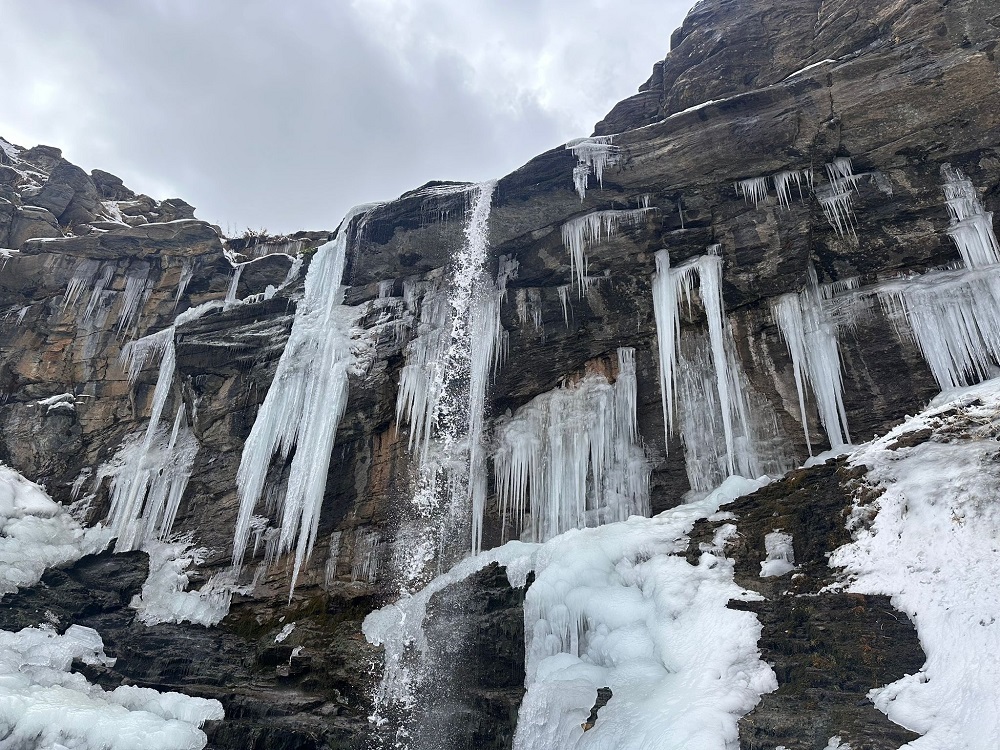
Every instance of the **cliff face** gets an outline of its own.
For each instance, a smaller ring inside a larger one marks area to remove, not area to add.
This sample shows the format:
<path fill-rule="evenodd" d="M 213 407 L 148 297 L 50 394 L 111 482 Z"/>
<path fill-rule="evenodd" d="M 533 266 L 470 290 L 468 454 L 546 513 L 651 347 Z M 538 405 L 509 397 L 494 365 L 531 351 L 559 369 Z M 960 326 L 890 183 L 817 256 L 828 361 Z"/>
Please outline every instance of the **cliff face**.
<path fill-rule="evenodd" d="M 705 255 L 721 258 L 721 293 L 744 389 L 767 435 L 758 437 L 771 465 L 785 470 L 808 458 L 807 431 L 816 453 L 834 441 L 814 382 L 804 396 L 774 309 L 780 297 L 813 291 L 836 308 L 828 319 L 842 366 L 843 417 L 854 443 L 869 440 L 920 409 L 941 387 L 916 336 L 905 334 L 877 291 L 895 280 L 961 261 L 941 186 L 957 168 L 970 180 L 986 213 L 1000 206 L 1000 92 L 995 54 L 1000 18 L 989 0 L 701 1 L 671 38 L 672 51 L 637 94 L 613 108 L 588 142 L 544 153 L 497 183 L 488 220 L 490 275 L 516 260 L 499 313 L 508 351 L 487 392 L 487 425 L 585 373 L 619 378 L 615 349 L 635 348 L 636 424 L 650 473 L 649 506 L 654 513 L 676 506 L 697 479 L 679 433 L 665 439 L 654 294 L 657 252 L 666 248 L 672 269 Z M 131 383 L 121 359 L 127 343 L 167 329 L 175 359 L 161 407 L 167 423 L 176 413 L 197 444 L 172 530 L 206 550 L 189 574 L 192 589 L 230 568 L 239 506 L 236 475 L 244 446 L 286 346 L 314 252 L 333 236 L 325 232 L 226 242 L 183 201 L 151 201 L 103 171 L 88 175 L 47 146 L 22 151 L 6 144 L 0 156 L 0 247 L 9 248 L 0 277 L 5 316 L 0 327 L 0 458 L 46 488 L 92 524 L 112 512 L 111 482 L 157 406 L 158 359 L 150 355 Z M 264 560 L 277 499 L 258 504 L 258 542 L 247 555 L 229 615 L 213 630 L 187 624 L 141 625 L 121 593 L 105 638 L 126 657 L 105 679 L 176 688 L 222 700 L 229 718 L 208 733 L 216 747 L 362 747 L 380 655 L 359 632 L 364 615 L 400 593 L 393 562 L 414 514 L 410 503 L 419 461 L 395 406 L 408 343 L 420 332 L 420 295 L 450 279 L 465 238 L 471 192 L 461 186 L 432 183 L 346 223 L 345 301 L 366 351 L 352 373 L 315 532 L 315 545 L 288 602 L 290 554 Z M 834 632 L 808 649 L 845 653 L 889 604 L 827 598 L 795 617 Z M 517 652 L 523 634 L 505 624 L 517 619 L 519 601 L 497 593 L 494 573 L 470 579 L 467 598 L 488 602 L 468 615 L 467 632 L 487 623 L 500 645 L 471 644 L 471 654 Z M 469 712 L 496 731 L 465 727 L 504 747 L 520 695 L 506 671 L 479 674 Z M 851 747 L 892 747 L 906 736 L 870 707 L 818 709 L 816 737 L 846 725 L 859 726 Z M 743 738 L 745 747 L 799 746 L 782 720 L 816 705 L 801 696 L 765 715 L 781 692 L 766 701 Z M 755 609 L 765 625 L 764 657 L 777 663 L 789 651 L 784 619 L 798 605 L 787 594 L 769 590 L 771 604 Z M 922 657 L 909 625 L 893 630 L 891 652 L 867 678 L 881 685 L 920 665 Z M 816 499 L 793 474 L 756 505 L 804 518 Z M 574 283 L 566 226 L 598 211 L 625 211 L 584 238 L 586 268 Z M 687 361 L 696 361 L 709 317 L 704 276 L 701 291 L 682 318 Z M 840 530 L 851 479 L 828 468 L 815 471 L 828 488 L 826 513 Z M 491 482 L 484 517 L 483 548 L 496 547 L 509 538 Z M 766 520 L 733 551 L 738 570 L 760 561 Z M 824 555 L 850 538 L 832 530 L 809 555 L 809 564 L 825 570 Z M 119 571 L 144 564 L 132 554 L 88 562 L 69 579 L 101 565 Z M 608 162 L 583 191 L 576 190 L 589 155 Z M 267 476 L 276 489 L 288 480 L 288 461 L 275 458 Z M 835 688 L 851 683 L 856 666 L 847 662 Z M 800 678 L 794 664 L 779 672 L 779 683 Z M 60 408 L 41 401 L 68 392 Z M 233 282 L 233 260 L 248 263 Z"/>

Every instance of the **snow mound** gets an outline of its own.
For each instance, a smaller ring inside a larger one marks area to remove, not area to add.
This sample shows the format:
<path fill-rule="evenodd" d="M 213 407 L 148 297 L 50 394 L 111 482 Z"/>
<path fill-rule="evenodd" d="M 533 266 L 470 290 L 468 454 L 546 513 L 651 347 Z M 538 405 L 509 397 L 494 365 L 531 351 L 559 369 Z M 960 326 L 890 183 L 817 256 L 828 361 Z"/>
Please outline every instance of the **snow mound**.
<path fill-rule="evenodd" d="M 85 529 L 75 520 L 38 485 L 29 481 L 9 467 L 0 464 L 0 595 L 17 592 L 19 588 L 33 585 L 39 580 L 46 569 L 72 562 L 85 555 L 102 551 L 111 540 L 111 531 L 100 526 Z"/>
<path fill-rule="evenodd" d="M 829 562 L 850 574 L 850 592 L 891 595 L 893 606 L 907 614 L 913 622 L 928 660 L 919 672 L 872 691 L 868 697 L 893 721 L 924 736 L 904 746 L 916 750 L 994 750 L 1000 746 L 1000 713 L 997 701 L 997 684 L 1000 679 L 1000 467 L 996 437 L 1000 430 L 1000 381 L 995 380 L 938 398 L 934 407 L 852 454 L 850 463 L 870 469 L 865 481 L 881 494 L 866 504 L 859 500 L 851 520 L 856 540 L 835 551 Z"/>
<path fill-rule="evenodd" d="M 97 665 L 115 663 L 104 654 L 102 638 L 92 629 L 72 624 L 62 636 L 50 628 L 27 628 L 15 633 L 0 630 L 0 745 L 6 748 L 71 748 L 75 750 L 199 750 L 207 744 L 207 738 L 200 728 L 205 721 L 225 718 L 219 701 L 131 686 L 122 686 L 109 693 L 87 682 L 83 675 L 70 671 L 74 659 Z"/>

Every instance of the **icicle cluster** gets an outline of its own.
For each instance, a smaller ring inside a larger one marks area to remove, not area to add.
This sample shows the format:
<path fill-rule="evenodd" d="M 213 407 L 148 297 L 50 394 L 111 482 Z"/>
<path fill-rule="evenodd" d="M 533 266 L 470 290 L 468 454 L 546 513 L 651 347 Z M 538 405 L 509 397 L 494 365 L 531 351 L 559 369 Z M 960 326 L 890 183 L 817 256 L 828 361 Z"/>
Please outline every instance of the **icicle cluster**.
<path fill-rule="evenodd" d="M 686 465 L 692 489 L 706 492 L 727 476 L 738 475 L 754 477 L 782 469 L 787 462 L 780 444 L 775 417 L 760 403 L 751 404 L 748 395 L 751 390 L 738 358 L 725 314 L 721 291 L 722 258 L 713 252 L 671 269 L 668 250 L 656 253 L 657 271 L 653 278 L 653 295 L 659 352 L 661 393 L 667 440 L 679 431 L 685 447 Z M 681 338 L 681 314 L 684 307 L 693 310 L 695 277 L 698 281 L 701 301 L 707 321 L 707 340 L 698 336 Z"/>
<path fill-rule="evenodd" d="M 544 541 L 568 530 L 623 520 L 631 515 L 648 515 L 649 467 L 636 432 L 636 375 L 633 348 L 618 349 L 619 374 L 613 386 L 602 375 L 588 375 L 574 385 L 558 388 L 533 399 L 497 428 L 494 463 L 504 534 L 509 526 L 532 541 Z M 524 520 L 530 509 L 530 522 L 525 530 Z"/>
<path fill-rule="evenodd" d="M 603 187 L 603 173 L 605 169 L 618 163 L 619 156 L 617 147 L 613 145 L 613 135 L 576 139 L 566 144 L 565 148 L 571 150 L 578 159 L 578 163 L 573 172 L 574 185 L 582 201 L 585 197 L 590 175 L 593 174 L 598 180 L 599 184 Z"/>
<path fill-rule="evenodd" d="M 840 236 L 854 235 L 854 220 L 852 188 L 856 188 L 857 179 L 865 175 L 854 175 L 853 166 L 850 158 L 841 157 L 826 165 L 826 169 L 830 185 L 816 195 L 828 221 Z"/>
<path fill-rule="evenodd" d="M 645 219 L 647 213 L 656 209 L 648 207 L 648 195 L 643 204 L 637 209 L 596 211 L 570 220 L 563 224 L 561 230 L 562 241 L 570 256 L 571 277 L 576 284 L 580 297 L 585 293 L 589 284 L 588 270 L 587 249 L 605 241 L 609 241 L 615 237 L 621 227 L 631 227 L 640 225 Z"/>
<path fill-rule="evenodd" d="M 944 191 L 951 222 L 947 231 L 959 250 L 966 267 L 973 269 L 1000 263 L 1000 247 L 993 229 L 993 214 L 984 210 L 975 188 L 970 180 L 960 171 L 947 164 L 941 169 L 945 180 Z"/>
<path fill-rule="evenodd" d="M 337 428 L 348 399 L 348 375 L 354 363 L 353 316 L 356 312 L 343 306 L 342 281 L 351 226 L 354 219 L 372 208 L 367 205 L 350 210 L 335 238 L 318 249 L 306 275 L 304 296 L 297 307 L 292 328 L 271 385 L 244 446 L 237 477 L 240 505 L 234 541 L 233 562 L 238 567 L 242 562 L 249 539 L 254 510 L 262 496 L 271 460 L 276 453 L 286 462 L 293 450 L 286 489 L 278 513 L 281 522 L 275 554 L 281 555 L 295 549 L 290 594 L 314 543 Z"/>
<path fill-rule="evenodd" d="M 199 445 L 188 425 L 183 402 L 178 407 L 169 432 L 161 428 L 161 418 L 173 385 L 175 366 L 174 327 L 132 342 L 123 349 L 121 362 L 133 384 L 143 367 L 152 360 L 159 357 L 159 369 L 153 394 L 149 424 L 144 434 L 125 441 L 112 460 L 100 468 L 96 476 L 96 487 L 106 478 L 111 477 L 111 505 L 108 517 L 108 525 L 117 539 L 116 551 L 138 549 L 153 541 L 165 539 L 170 533 L 191 474 Z"/>
<path fill-rule="evenodd" d="M 959 250 L 965 267 L 957 270 L 933 271 L 917 277 L 883 284 L 878 293 L 887 316 L 897 324 L 897 330 L 904 326 L 910 330 L 940 387 L 944 390 L 967 385 L 995 374 L 1000 358 L 1000 274 L 997 238 L 993 227 L 992 214 L 984 210 L 973 185 L 963 173 L 947 164 L 942 167 L 945 201 L 952 221 L 947 231 Z"/>
<path fill-rule="evenodd" d="M 814 181 L 814 174 L 811 168 L 801 170 L 785 170 L 777 173 L 769 178 L 765 176 L 751 178 L 736 182 L 736 193 L 745 197 L 746 203 L 753 203 L 755 207 L 766 205 L 768 198 L 768 181 L 772 183 L 780 206 L 789 209 L 792 197 L 791 188 L 792 184 L 797 187 L 800 200 L 805 200 L 804 187 L 812 192 Z"/>
<path fill-rule="evenodd" d="M 830 447 L 836 449 L 849 445 L 850 439 L 843 399 L 843 383 L 839 347 L 838 323 L 831 300 L 837 294 L 857 288 L 857 279 L 846 280 L 835 287 L 821 288 L 815 270 L 810 266 L 808 284 L 802 292 L 783 295 L 772 303 L 772 314 L 787 345 L 792 361 L 802 425 L 810 455 L 812 451 L 806 408 L 806 384 L 810 387 L 814 395 L 820 420 L 824 427 Z"/>

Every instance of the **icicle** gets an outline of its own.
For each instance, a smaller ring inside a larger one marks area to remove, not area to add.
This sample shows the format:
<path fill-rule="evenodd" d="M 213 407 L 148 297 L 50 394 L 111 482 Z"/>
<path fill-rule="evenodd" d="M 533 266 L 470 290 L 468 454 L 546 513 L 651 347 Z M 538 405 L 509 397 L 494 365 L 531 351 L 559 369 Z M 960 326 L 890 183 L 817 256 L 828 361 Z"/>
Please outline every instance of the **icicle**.
<path fill-rule="evenodd" d="M 141 263 L 130 269 L 127 274 L 123 300 L 119 318 L 117 331 L 119 335 L 128 332 L 136 322 L 152 290 L 148 279 L 149 271 L 149 264 Z"/>
<path fill-rule="evenodd" d="M 850 234 L 854 237 L 854 224 L 853 197 L 850 190 L 853 186 L 856 190 L 856 182 L 865 175 L 854 175 L 851 158 L 841 157 L 826 165 L 826 169 L 829 181 L 829 187 L 823 192 L 817 195 L 818 200 L 828 221 L 840 237 Z"/>
<path fill-rule="evenodd" d="M 224 302 L 224 309 L 228 309 L 239 302 L 237 298 L 238 288 L 242 273 L 247 263 L 242 263 L 234 266 L 234 270 L 228 287 Z"/>
<path fill-rule="evenodd" d="M 565 148 L 571 150 L 578 160 L 578 165 L 574 168 L 573 175 L 574 185 L 583 202 L 588 185 L 590 174 L 594 174 L 603 188 L 603 173 L 606 168 L 618 164 L 619 155 L 617 147 L 612 144 L 613 135 L 577 139 L 566 144 Z"/>
<path fill-rule="evenodd" d="M 808 448 L 812 452 L 805 407 L 805 382 L 809 383 L 816 399 L 818 412 L 831 448 L 837 449 L 851 443 L 843 400 L 843 386 L 837 324 L 829 303 L 835 295 L 858 288 L 858 280 L 851 279 L 823 288 L 819 286 L 814 267 L 809 267 L 809 283 L 803 292 L 783 295 L 772 304 L 772 314 L 787 345 L 792 361 L 799 402 L 800 414 Z"/>
<path fill-rule="evenodd" d="M 970 180 L 959 170 L 955 169 L 948 163 L 942 166 L 942 175 L 945 180 L 944 191 L 951 220 L 951 225 L 947 231 L 959 250 L 966 267 L 973 269 L 1000 263 L 1000 246 L 993 228 L 993 214 L 984 210 L 975 188 Z"/>
<path fill-rule="evenodd" d="M 183 403 L 179 405 L 169 434 L 160 428 L 161 417 L 172 388 L 175 366 L 174 331 L 173 327 L 130 343 L 123 351 L 123 362 L 132 383 L 151 357 L 159 356 L 159 370 L 153 394 L 149 422 L 144 435 L 126 440 L 113 459 L 97 472 L 96 487 L 106 478 L 111 477 L 111 505 L 107 523 L 117 539 L 116 552 L 137 549 L 154 540 L 162 540 L 169 535 L 190 477 L 199 447 L 197 440 L 188 427 Z"/>
<path fill-rule="evenodd" d="M 177 287 L 174 299 L 173 307 L 175 308 L 182 298 L 193 276 L 194 267 L 193 262 L 190 258 L 185 258 L 182 265 L 180 273 Z"/>
<path fill-rule="evenodd" d="M 767 177 L 757 177 L 737 182 L 736 187 L 737 195 L 743 195 L 747 203 L 753 203 L 756 208 L 767 203 Z"/>
<path fill-rule="evenodd" d="M 667 441 L 677 432 L 678 408 L 681 402 L 707 399 L 701 407 L 686 409 L 681 430 L 690 477 L 715 477 L 715 464 L 721 461 L 722 479 L 730 475 L 759 476 L 765 472 L 765 466 L 782 464 L 781 451 L 772 451 L 767 461 L 760 457 L 756 443 L 770 430 L 762 408 L 751 409 L 747 399 L 749 385 L 740 365 L 725 314 L 721 292 L 722 260 L 718 254 L 712 253 L 692 260 L 675 269 L 671 269 L 668 251 L 662 250 L 656 254 L 657 271 L 653 278 L 653 295 L 659 354 L 661 395 Z M 701 299 L 708 322 L 708 345 L 705 356 L 711 358 L 711 382 L 703 380 L 695 371 L 709 373 L 707 362 L 699 353 L 697 361 L 682 355 L 680 317 L 683 305 L 692 310 L 695 275 L 699 281 Z M 719 422 L 723 446 L 720 451 L 716 446 L 714 423 L 717 418 Z M 709 469 L 697 468 L 705 462 Z"/>
<path fill-rule="evenodd" d="M 366 530 L 364 531 L 357 531 L 355 535 L 351 577 L 352 582 L 376 583 L 380 564 L 379 553 L 380 533 L 376 530 Z"/>
<path fill-rule="evenodd" d="M 509 526 L 520 534 L 529 506 L 531 523 L 523 536 L 533 541 L 543 541 L 568 530 L 623 520 L 631 515 L 649 515 L 649 466 L 636 434 L 636 385 L 634 349 L 618 349 L 619 373 L 614 386 L 600 375 L 588 375 L 576 384 L 539 395 L 498 426 L 496 431 L 495 478 L 504 536 Z"/>
<path fill-rule="evenodd" d="M 812 187 L 812 170 L 786 170 L 773 175 L 773 182 L 780 206 L 790 209 L 791 197 L 791 185 L 794 184 L 797 188 L 800 200 L 804 200 L 803 184 L 810 188 Z"/>
<path fill-rule="evenodd" d="M 102 301 L 106 289 L 114 275 L 115 266 L 106 264 L 102 268 L 101 274 L 95 281 L 88 303 L 83 320 L 85 324 L 92 320 L 94 315 Z"/>
<path fill-rule="evenodd" d="M 70 306 L 75 305 L 83 289 L 91 285 L 94 277 L 100 266 L 99 261 L 88 259 L 80 259 L 76 265 L 68 283 L 62 306 L 63 311 Z"/>
<path fill-rule="evenodd" d="M 884 309 L 891 319 L 908 324 L 931 371 L 942 390 L 966 386 L 994 375 L 1000 358 L 1000 278 L 995 267 L 986 269 L 938 271 L 884 285 L 878 292 Z"/>
<path fill-rule="evenodd" d="M 839 236 L 843 237 L 850 233 L 854 235 L 853 218 L 853 196 L 848 192 L 835 192 L 828 195 L 822 195 L 818 197 L 819 202 L 828 221 L 835 230 Z"/>
<path fill-rule="evenodd" d="M 557 291 L 563 312 L 564 322 L 568 329 L 570 326 L 570 320 L 569 285 L 562 285 L 557 287 Z"/>
<path fill-rule="evenodd" d="M 588 263 L 586 253 L 587 249 L 600 243 L 614 238 L 621 227 L 632 227 L 641 225 L 648 211 L 656 210 L 646 207 L 636 209 L 599 211 L 571 219 L 562 225 L 561 234 L 563 245 L 570 253 L 571 276 L 576 283 L 581 297 L 585 293 Z"/>
<path fill-rule="evenodd" d="M 348 374 L 354 362 L 351 328 L 354 312 L 343 307 L 342 281 L 352 220 L 373 207 L 361 205 L 347 214 L 334 240 L 319 248 L 306 275 L 304 296 L 297 307 L 291 331 L 271 385 L 244 446 L 236 481 L 240 505 L 235 533 L 233 561 L 237 568 L 242 562 L 248 543 L 253 512 L 261 497 L 272 457 L 276 454 L 286 461 L 294 448 L 285 495 L 280 508 L 280 531 L 274 551 L 278 556 L 295 549 L 289 597 L 294 590 L 297 577 L 313 548 L 336 431 L 347 404 Z"/>

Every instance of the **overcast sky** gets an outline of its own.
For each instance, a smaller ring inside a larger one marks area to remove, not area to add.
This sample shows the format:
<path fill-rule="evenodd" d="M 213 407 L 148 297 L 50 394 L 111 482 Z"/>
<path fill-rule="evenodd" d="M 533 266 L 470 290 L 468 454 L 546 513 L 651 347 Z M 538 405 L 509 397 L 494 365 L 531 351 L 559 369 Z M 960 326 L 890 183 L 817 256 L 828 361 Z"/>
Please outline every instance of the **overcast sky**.
<path fill-rule="evenodd" d="M 0 0 L 0 46 L 3 50 L 0 135 L 24 147 L 42 143 L 61 147 L 66 158 L 88 170 L 98 167 L 121 176 L 129 187 L 159 199 L 178 196 L 198 207 L 198 216 L 237 233 L 248 227 L 276 232 L 335 227 L 350 205 L 394 197 L 433 178 L 475 181 L 506 175 L 538 153 L 584 134 L 619 100 L 633 93 L 669 49 L 669 38 L 694 0 Z"/>

